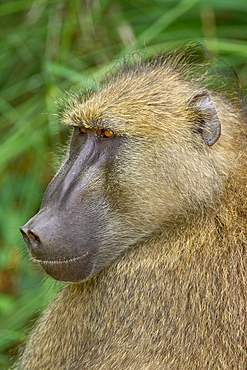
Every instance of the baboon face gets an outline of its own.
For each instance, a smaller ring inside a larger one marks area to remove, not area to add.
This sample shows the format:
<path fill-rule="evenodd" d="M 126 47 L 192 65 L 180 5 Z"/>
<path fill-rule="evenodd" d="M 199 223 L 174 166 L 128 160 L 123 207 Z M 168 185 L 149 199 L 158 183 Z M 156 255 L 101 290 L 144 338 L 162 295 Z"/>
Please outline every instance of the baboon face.
<path fill-rule="evenodd" d="M 133 122 L 131 128 L 123 108 L 124 100 L 119 106 L 120 113 L 115 115 L 111 108 L 111 100 L 105 107 L 103 96 L 100 107 L 96 96 L 87 102 L 85 108 L 81 104 L 79 124 L 75 119 L 75 113 L 71 114 L 74 127 L 68 159 L 48 186 L 40 211 L 21 230 L 25 241 L 34 259 L 41 264 L 45 271 L 55 279 L 76 282 L 81 281 L 95 274 L 108 265 L 126 250 L 141 241 L 153 236 L 157 231 L 161 232 L 172 223 L 176 224 L 182 215 L 196 212 L 214 199 L 219 187 L 217 168 L 212 164 L 211 147 L 220 137 L 220 123 L 214 106 L 207 90 L 183 98 L 178 107 L 184 104 L 185 113 L 176 112 L 176 124 L 172 115 L 160 100 L 160 129 L 148 130 L 146 121 L 142 133 L 139 128 L 144 120 L 141 109 L 149 109 L 150 115 L 149 120 L 151 125 L 155 113 L 158 117 L 157 104 L 152 107 L 152 97 L 148 96 L 145 108 L 142 101 L 137 107 L 138 113 L 136 119 L 138 129 L 135 133 Z M 121 97 L 131 100 L 127 91 L 124 97 L 124 88 Z M 134 114 L 128 109 L 131 120 L 135 121 Z M 116 132 L 117 123 L 122 130 Z M 90 114 L 86 115 L 90 106 Z M 109 93 L 109 100 L 113 99 Z"/>

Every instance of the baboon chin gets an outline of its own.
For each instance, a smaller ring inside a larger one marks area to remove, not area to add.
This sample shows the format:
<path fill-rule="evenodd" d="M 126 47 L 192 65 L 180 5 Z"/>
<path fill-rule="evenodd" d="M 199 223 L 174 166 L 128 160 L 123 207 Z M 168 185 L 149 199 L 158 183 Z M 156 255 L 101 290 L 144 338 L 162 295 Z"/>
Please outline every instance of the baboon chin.
<path fill-rule="evenodd" d="M 200 74 L 185 55 L 176 55 L 146 63 L 142 62 L 121 71 L 106 82 L 100 90 L 83 99 L 73 97 L 62 115 L 62 122 L 74 127 L 69 152 L 61 168 L 48 186 L 39 212 L 20 229 L 34 261 L 55 279 L 75 283 L 67 285 L 46 311 L 33 331 L 15 368 L 24 370 L 61 369 L 163 369 L 245 369 L 247 362 L 246 316 L 247 297 L 246 208 L 247 204 L 246 189 L 247 166 L 246 149 L 247 126 L 241 106 L 233 93 L 232 98 L 212 88 L 207 79 L 207 73 Z"/>

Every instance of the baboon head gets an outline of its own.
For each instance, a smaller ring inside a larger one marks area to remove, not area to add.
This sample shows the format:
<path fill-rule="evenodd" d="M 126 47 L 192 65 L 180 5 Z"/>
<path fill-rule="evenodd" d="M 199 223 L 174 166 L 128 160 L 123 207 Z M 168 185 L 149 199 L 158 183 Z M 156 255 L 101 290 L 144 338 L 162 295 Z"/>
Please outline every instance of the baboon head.
<path fill-rule="evenodd" d="M 192 224 L 205 214 L 216 207 L 217 201 L 222 195 L 229 171 L 226 164 L 232 152 L 225 149 L 226 145 L 230 146 L 227 131 L 221 121 L 223 108 L 217 95 L 211 93 L 196 81 L 188 81 L 171 62 L 136 67 L 120 73 L 110 81 L 97 93 L 92 94 L 87 100 L 73 99 L 68 110 L 64 113 L 63 120 L 74 127 L 70 147 L 70 151 L 65 162 L 47 188 L 40 211 L 21 229 L 24 239 L 35 261 L 39 262 L 46 272 L 57 280 L 79 282 L 97 273 L 130 248 L 157 235 L 165 237 L 168 229 Z"/>

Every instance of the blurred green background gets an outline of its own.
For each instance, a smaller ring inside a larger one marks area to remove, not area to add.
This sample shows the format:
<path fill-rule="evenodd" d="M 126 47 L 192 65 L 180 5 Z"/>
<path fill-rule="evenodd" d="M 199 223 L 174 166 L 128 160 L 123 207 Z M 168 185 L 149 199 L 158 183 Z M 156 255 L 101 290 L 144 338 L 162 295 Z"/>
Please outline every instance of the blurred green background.
<path fill-rule="evenodd" d="M 61 153 L 60 144 L 66 142 L 70 129 L 57 124 L 56 114 L 58 110 L 56 101 L 64 97 L 67 90 L 78 92 L 94 86 L 126 55 L 130 55 L 138 50 L 149 56 L 159 52 L 165 52 L 188 41 L 196 41 L 206 46 L 214 55 L 218 56 L 235 69 L 242 81 L 243 87 L 247 89 L 247 0 L 184 0 L 180 1 L 148 0 L 123 1 L 119 0 L 7 0 L 0 2 L 0 114 L 0 368 L 9 368 L 28 330 L 34 321 L 61 287 L 61 284 L 47 277 L 30 263 L 27 251 L 18 229 L 38 210 L 44 190 L 54 172 L 54 153 Z"/>

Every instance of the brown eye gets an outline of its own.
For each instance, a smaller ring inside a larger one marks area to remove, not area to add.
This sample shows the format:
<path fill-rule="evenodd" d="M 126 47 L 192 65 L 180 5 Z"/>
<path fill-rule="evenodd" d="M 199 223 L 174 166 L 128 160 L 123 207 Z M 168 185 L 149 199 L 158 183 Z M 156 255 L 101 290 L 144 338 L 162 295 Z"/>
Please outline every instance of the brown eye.
<path fill-rule="evenodd" d="M 79 128 L 80 133 L 85 134 L 87 133 L 87 129 L 82 127 Z"/>
<path fill-rule="evenodd" d="M 101 136 L 103 137 L 110 138 L 114 136 L 114 133 L 113 132 L 108 130 L 102 129 L 101 132 Z"/>

